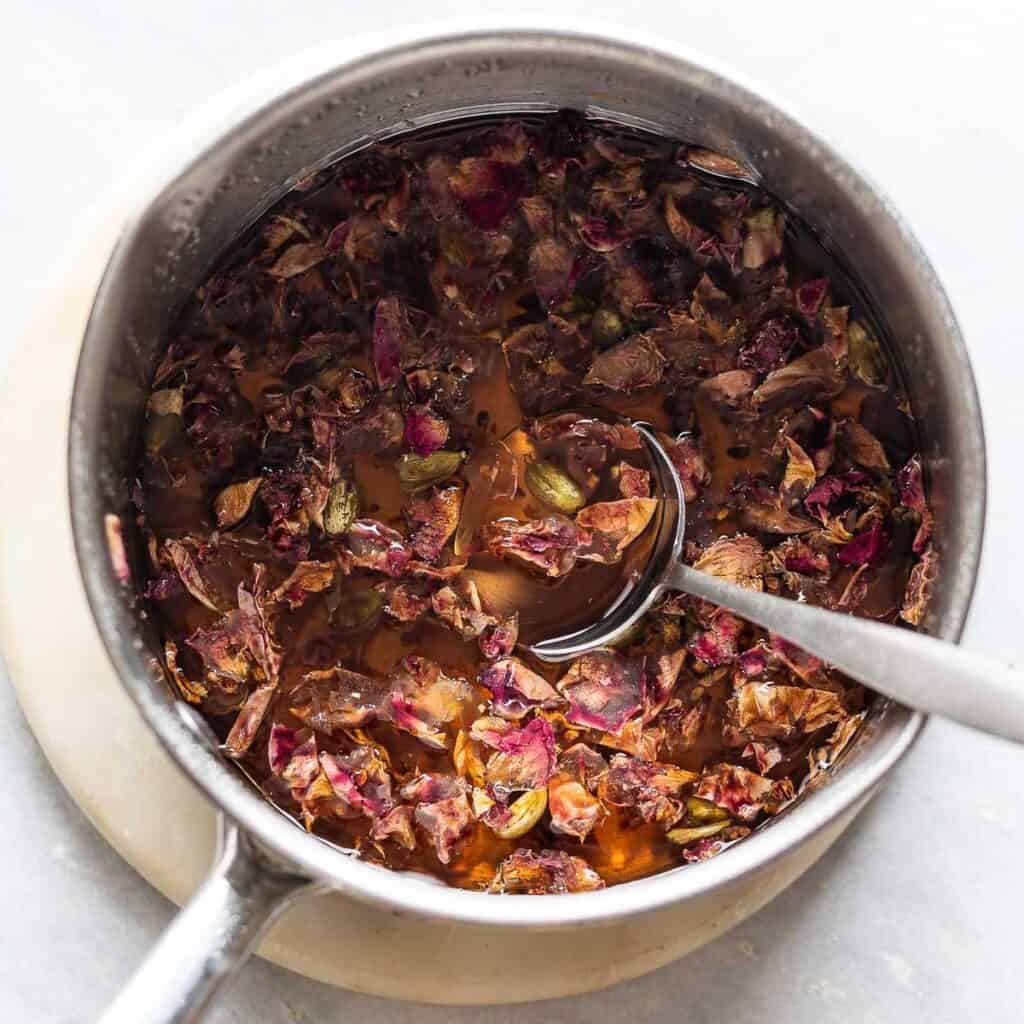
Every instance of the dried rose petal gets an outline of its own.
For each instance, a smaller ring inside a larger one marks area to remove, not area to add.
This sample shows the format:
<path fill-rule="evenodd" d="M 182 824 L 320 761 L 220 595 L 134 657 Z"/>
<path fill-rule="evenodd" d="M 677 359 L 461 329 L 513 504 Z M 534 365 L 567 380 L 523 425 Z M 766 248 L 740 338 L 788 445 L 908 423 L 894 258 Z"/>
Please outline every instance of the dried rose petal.
<path fill-rule="evenodd" d="M 732 663 L 738 656 L 737 643 L 743 624 L 739 619 L 724 609 L 719 609 L 713 614 L 707 628 L 697 633 L 689 643 L 690 649 L 699 660 L 712 667 Z"/>
<path fill-rule="evenodd" d="M 131 570 L 124 541 L 121 521 L 120 517 L 111 513 L 104 515 L 104 525 L 108 554 L 113 572 L 120 583 L 125 584 L 131 582 Z"/>
<path fill-rule="evenodd" d="M 613 734 L 619 733 L 628 720 L 641 711 L 643 676 L 639 667 L 612 651 L 596 651 L 585 655 L 573 663 L 557 684 L 557 688 L 570 703 L 566 718 L 575 724 Z"/>
<path fill-rule="evenodd" d="M 519 205 L 525 219 L 532 233 L 538 238 L 550 237 L 554 232 L 554 217 L 550 202 L 542 196 L 533 196 L 520 199 Z"/>
<path fill-rule="evenodd" d="M 750 822 L 756 818 L 773 788 L 772 781 L 742 767 L 723 763 L 704 771 L 693 793 L 696 797 L 712 802 L 740 821 Z"/>
<path fill-rule="evenodd" d="M 741 533 L 732 536 L 720 538 L 707 547 L 693 564 L 695 569 L 729 581 L 745 588 L 759 591 L 763 589 L 764 553 L 763 545 L 754 538 Z"/>
<path fill-rule="evenodd" d="M 369 519 L 355 520 L 346 536 L 346 542 L 354 565 L 375 571 L 397 578 L 405 572 L 409 564 L 411 554 L 401 535 L 396 531 L 375 520 Z"/>
<path fill-rule="evenodd" d="M 480 636 L 487 627 L 494 623 L 494 617 L 483 611 L 477 586 L 472 579 L 464 578 L 452 585 L 441 588 L 432 595 L 430 603 L 435 615 L 466 639 L 474 639 Z"/>
<path fill-rule="evenodd" d="M 450 774 L 440 773 L 421 773 L 402 786 L 400 793 L 401 799 L 414 803 L 434 802 L 453 798 L 466 793 L 465 783 L 459 778 Z"/>
<path fill-rule="evenodd" d="M 728 827 L 721 830 L 716 830 L 716 835 L 709 835 L 690 843 L 682 851 L 682 857 L 688 863 L 699 863 L 719 854 L 734 843 L 746 837 L 751 833 L 751 829 L 745 826 L 726 823 Z"/>
<path fill-rule="evenodd" d="M 352 226 L 348 220 L 343 220 L 333 227 L 329 233 L 326 241 L 325 246 L 329 253 L 335 254 L 342 251 Z"/>
<path fill-rule="evenodd" d="M 829 307 L 821 310 L 819 317 L 824 335 L 823 350 L 838 364 L 848 361 L 849 344 L 848 323 L 849 307 Z"/>
<path fill-rule="evenodd" d="M 848 338 L 849 366 L 853 374 L 868 385 L 876 387 L 885 384 L 887 372 L 887 362 L 881 347 L 873 332 L 862 321 L 855 321 L 849 325 Z"/>
<path fill-rule="evenodd" d="M 254 567 L 254 578 L 251 589 L 247 589 L 244 583 L 239 584 L 237 592 L 238 609 L 241 617 L 241 628 L 249 650 L 267 681 L 276 686 L 278 678 L 282 657 L 273 637 L 266 611 L 263 584 L 264 567 L 257 563 Z"/>
<path fill-rule="evenodd" d="M 462 514 L 454 542 L 454 550 L 457 557 L 468 556 L 474 549 L 477 532 L 484 521 L 491 500 L 514 497 L 517 491 L 519 470 L 518 461 L 504 442 L 494 442 L 470 458 L 464 469 L 464 475 L 468 483 L 464 497 Z"/>
<path fill-rule="evenodd" d="M 384 611 L 399 622 L 408 623 L 416 621 L 431 608 L 432 596 L 429 589 L 429 585 L 422 581 L 392 583 L 384 582 L 377 585 L 377 590 L 385 595 Z"/>
<path fill-rule="evenodd" d="M 753 741 L 746 744 L 742 753 L 742 758 L 752 760 L 756 763 L 759 773 L 765 774 L 782 761 L 784 756 L 782 751 L 777 744 L 758 741 Z"/>
<path fill-rule="evenodd" d="M 689 502 L 695 501 L 701 488 L 710 481 L 710 473 L 698 439 L 687 436 L 681 436 L 673 441 L 664 436 L 659 436 L 661 441 L 680 478 L 685 500 Z"/>
<path fill-rule="evenodd" d="M 268 252 L 278 249 L 287 242 L 299 237 L 306 239 L 310 239 L 310 232 L 302 221 L 298 218 L 284 215 L 274 215 L 269 220 L 263 234 Z"/>
<path fill-rule="evenodd" d="M 583 371 L 568 367 L 563 360 L 570 357 L 574 362 L 580 351 L 586 349 L 586 344 L 576 331 L 557 339 L 547 323 L 532 323 L 523 326 L 508 336 L 502 344 L 510 382 L 524 412 L 533 415 L 540 415 L 565 404 L 577 390 Z"/>
<path fill-rule="evenodd" d="M 404 309 L 400 298 L 395 295 L 379 299 L 376 308 L 373 325 L 373 359 L 378 385 L 383 390 L 393 387 L 399 379 L 408 330 Z"/>
<path fill-rule="evenodd" d="M 625 462 L 621 462 L 618 467 L 618 475 L 619 489 L 623 498 L 647 498 L 650 494 L 650 472 Z"/>
<path fill-rule="evenodd" d="M 814 522 L 788 512 L 777 504 L 764 504 L 753 502 L 743 506 L 739 514 L 740 521 L 744 527 L 761 532 L 786 536 L 807 533 L 815 529 Z"/>
<path fill-rule="evenodd" d="M 710 720 L 710 701 L 706 697 L 699 700 L 684 712 L 671 715 L 667 712 L 665 716 L 668 720 L 667 729 L 667 735 L 676 749 L 686 750 L 692 748 L 696 744 L 697 740 L 707 728 Z"/>
<path fill-rule="evenodd" d="M 432 749 L 447 750 L 448 738 L 442 727 L 458 718 L 471 695 L 469 685 L 460 678 L 449 676 L 435 663 L 425 658 L 409 654 L 401 663 L 392 681 L 393 689 L 381 710 L 381 717 L 390 722 L 397 728 L 410 734 Z"/>
<path fill-rule="evenodd" d="M 808 322 L 813 322 L 820 308 L 829 289 L 829 282 L 827 278 L 817 278 L 805 282 L 795 289 L 794 297 L 797 310 Z"/>
<path fill-rule="evenodd" d="M 663 710 L 671 697 L 686 658 L 686 649 L 680 648 L 675 650 L 662 652 L 656 656 L 648 656 L 645 663 L 644 709 L 643 722 L 650 722 Z"/>
<path fill-rule="evenodd" d="M 385 763 L 373 747 L 361 745 L 344 755 L 337 757 L 325 752 L 320 754 L 320 763 L 337 797 L 354 810 L 374 819 L 388 812 L 393 805 L 391 779 Z"/>
<path fill-rule="evenodd" d="M 548 577 L 559 577 L 569 572 L 575 564 L 581 541 L 581 532 L 573 522 L 557 514 L 540 519 L 520 523 L 513 520 L 502 519 L 489 524 L 483 529 L 483 538 L 489 552 L 499 557 L 508 557 L 532 567 L 540 568 Z"/>
<path fill-rule="evenodd" d="M 431 596 L 430 604 L 436 616 L 467 640 L 478 638 L 481 650 L 485 657 L 492 660 L 506 656 L 513 650 L 518 639 L 518 613 L 513 613 L 509 616 L 499 617 L 484 611 L 476 584 L 471 578 L 463 578 L 453 585 L 443 587 Z"/>
<path fill-rule="evenodd" d="M 753 398 L 755 405 L 764 412 L 774 412 L 786 407 L 833 397 L 841 391 L 845 383 L 832 355 L 820 347 L 809 352 L 770 374 L 754 391 Z"/>
<path fill-rule="evenodd" d="M 446 734 L 439 728 L 439 724 L 433 721 L 414 700 L 396 691 L 390 695 L 381 711 L 381 718 L 389 722 L 402 731 L 408 733 L 428 747 L 435 750 L 446 750 L 448 741 Z"/>
<path fill-rule="evenodd" d="M 626 165 L 613 167 L 594 181 L 591 192 L 591 207 L 600 212 L 613 212 L 621 215 L 628 206 L 638 205 L 647 197 L 643 179 L 643 168 L 639 162 L 631 162 Z"/>
<path fill-rule="evenodd" d="M 200 703 L 209 695 L 209 689 L 205 684 L 189 679 L 178 663 L 178 647 L 173 641 L 167 640 L 164 645 L 164 659 L 168 674 L 171 680 L 181 696 L 186 702 L 196 704 Z"/>
<path fill-rule="evenodd" d="M 787 463 L 784 477 L 779 489 L 779 499 L 782 506 L 790 509 L 797 505 L 815 485 L 817 478 L 817 470 L 813 461 L 793 437 L 786 436 L 783 441 L 787 452 Z"/>
<path fill-rule="evenodd" d="M 673 238 L 700 263 L 714 262 L 717 256 L 717 245 L 707 232 L 686 217 L 680 210 L 673 195 L 666 195 L 663 210 L 666 224 Z M 703 259 L 701 255 L 706 255 L 708 259 Z M 709 242 L 711 247 L 706 247 Z"/>
<path fill-rule="evenodd" d="M 769 556 L 771 571 L 794 573 L 803 575 L 830 574 L 831 568 L 828 556 L 825 552 L 816 550 L 805 541 L 797 537 L 789 537 L 770 551 Z"/>
<path fill-rule="evenodd" d="M 474 818 L 466 793 L 466 786 L 463 780 L 454 775 L 424 774 L 418 776 L 402 788 L 401 795 L 404 800 L 415 803 L 414 818 L 415 824 L 425 832 L 433 845 L 436 856 L 443 865 L 449 863 L 456 844 L 472 830 Z"/>
<path fill-rule="evenodd" d="M 200 656 L 208 673 L 239 683 L 247 680 L 251 667 L 251 658 L 247 643 L 247 635 L 241 616 L 238 612 L 231 612 L 217 624 L 207 629 L 199 629 L 189 636 L 186 641 Z"/>
<path fill-rule="evenodd" d="M 390 688 L 384 681 L 338 666 L 332 669 L 312 671 L 304 676 L 304 688 L 295 695 L 296 703 L 291 709 L 316 729 L 329 734 L 366 725 L 376 720 Z M 299 708 L 298 701 L 301 697 L 308 700 L 308 708 Z"/>
<path fill-rule="evenodd" d="M 493 624 L 484 629 L 479 638 L 479 647 L 485 658 L 492 661 L 506 657 L 512 653 L 518 643 L 519 631 L 519 621 L 518 612 L 514 612 L 508 616 L 497 618 Z"/>
<path fill-rule="evenodd" d="M 591 891 L 604 888 L 605 883 L 600 877 L 583 859 L 569 855 L 561 851 L 546 850 L 538 852 L 520 848 L 501 862 L 487 890 L 492 893 L 523 894 L 570 893 Z"/>
<path fill-rule="evenodd" d="M 304 603 L 309 594 L 322 592 L 330 587 L 337 569 L 336 564 L 308 561 L 298 563 L 293 571 L 269 596 L 270 601 L 283 601 L 293 610 Z"/>
<path fill-rule="evenodd" d="M 321 773 L 319 764 L 316 739 L 311 735 L 294 749 L 288 761 L 281 769 L 280 776 L 291 789 L 293 798 L 300 801 L 307 791 Z"/>
<path fill-rule="evenodd" d="M 315 266 L 328 257 L 328 252 L 324 247 L 316 243 L 306 242 L 300 242 L 289 247 L 268 270 L 269 275 L 281 279 L 287 279 L 301 274 Z"/>
<path fill-rule="evenodd" d="M 909 509 L 919 517 L 919 526 L 912 544 L 912 550 L 919 555 L 923 553 L 929 542 L 932 530 L 932 515 L 925 499 L 921 461 L 919 456 L 915 456 L 902 467 L 897 477 L 897 483 L 901 504 Z"/>
<path fill-rule="evenodd" d="M 519 728 L 514 722 L 491 715 L 485 715 L 474 720 L 471 726 L 469 735 L 472 739 L 496 748 L 503 737 Z"/>
<path fill-rule="evenodd" d="M 387 405 L 373 405 L 367 407 L 355 421 L 348 423 L 339 438 L 339 444 L 346 454 L 353 455 L 372 453 L 382 453 L 397 450 L 404 438 L 404 419 L 398 409 Z"/>
<path fill-rule="evenodd" d="M 579 223 L 579 231 L 581 239 L 588 248 L 596 252 L 606 253 L 615 250 L 629 240 L 628 233 L 611 223 L 608 219 L 599 217 L 586 217 Z"/>
<path fill-rule="evenodd" d="M 912 568 L 906 587 L 900 611 L 900 618 L 912 625 L 919 625 L 926 609 L 937 573 L 938 556 L 932 546 L 928 544 L 919 561 Z"/>
<path fill-rule="evenodd" d="M 831 768 L 840 755 L 853 739 L 866 716 L 866 711 L 847 718 L 838 723 L 826 743 L 808 753 L 809 773 L 802 787 L 807 788 L 820 780 L 820 776 Z"/>
<path fill-rule="evenodd" d="M 164 542 L 163 548 L 178 574 L 186 590 L 199 602 L 213 611 L 220 611 L 209 591 L 207 585 L 199 571 L 195 557 L 196 543 L 190 540 L 182 541 L 169 539 Z"/>
<path fill-rule="evenodd" d="M 410 408 L 406 414 L 404 436 L 407 443 L 418 456 L 426 457 L 443 447 L 449 438 L 449 426 L 447 421 L 436 415 L 428 406 L 418 405 Z"/>
<path fill-rule="evenodd" d="M 745 678 L 755 678 L 763 675 L 768 666 L 768 653 L 763 647 L 758 646 L 742 653 L 739 658 L 739 668 Z"/>
<path fill-rule="evenodd" d="M 854 462 L 866 469 L 885 476 L 892 471 L 883 446 L 873 434 L 859 423 L 847 419 L 837 426 L 837 438 L 840 445 Z"/>
<path fill-rule="evenodd" d="M 214 512 L 217 526 L 222 529 L 227 529 L 238 524 L 248 513 L 255 495 L 261 484 L 261 479 L 257 477 L 230 485 L 219 493 L 214 502 Z"/>
<path fill-rule="evenodd" d="M 300 743 L 301 730 L 290 728 L 276 722 L 272 725 L 268 745 L 268 759 L 271 772 L 276 775 L 280 775 L 284 771 Z"/>
<path fill-rule="evenodd" d="M 422 498 L 410 505 L 406 511 L 410 523 L 416 528 L 409 542 L 413 553 L 428 563 L 437 562 L 445 546 L 457 530 L 462 506 L 463 489 L 458 486 L 435 489 L 429 498 Z"/>
<path fill-rule="evenodd" d="M 523 176 L 516 164 L 482 157 L 470 157 L 460 161 L 448 180 L 449 186 L 474 224 L 486 231 L 498 227 L 517 202 L 523 186 Z"/>
<path fill-rule="evenodd" d="M 722 372 L 700 383 L 700 394 L 716 406 L 725 409 L 736 409 L 746 404 L 757 384 L 757 377 L 748 370 L 736 369 Z"/>
<path fill-rule="evenodd" d="M 612 758 L 603 786 L 603 794 L 608 801 L 618 806 L 629 808 L 643 821 L 669 827 L 682 816 L 683 806 L 680 798 L 684 789 L 698 779 L 698 774 L 672 765 L 646 761 L 623 754 L 617 754 Z"/>
<path fill-rule="evenodd" d="M 608 765 L 604 757 L 585 743 L 578 742 L 561 753 L 558 764 L 558 770 L 568 774 L 585 785 L 590 792 L 596 792 L 607 771 Z"/>
<path fill-rule="evenodd" d="M 593 504 L 581 510 L 576 517 L 576 523 L 590 538 L 581 545 L 578 554 L 580 559 L 612 564 L 619 561 L 626 548 L 645 531 L 657 507 L 657 499 L 635 497 L 621 500 Z"/>
<path fill-rule="evenodd" d="M 794 325 L 783 317 L 773 317 L 761 324 L 750 340 L 740 347 L 736 367 L 764 375 L 783 366 L 800 337 Z"/>
<path fill-rule="evenodd" d="M 575 258 L 569 246 L 554 238 L 550 237 L 537 241 L 530 251 L 529 268 L 537 294 L 545 306 L 557 305 L 563 301 L 571 294 L 574 281 Z"/>
<path fill-rule="evenodd" d="M 748 683 L 739 689 L 730 704 L 730 716 L 740 732 L 748 737 L 758 739 L 768 738 L 787 739 L 797 734 L 813 732 L 826 725 L 837 722 L 847 715 L 837 694 L 828 691 L 799 687 L 761 683 Z"/>
<path fill-rule="evenodd" d="M 472 782 L 475 787 L 483 787 L 485 783 L 485 766 L 478 749 L 478 745 L 472 741 L 469 734 L 464 730 L 458 730 L 452 752 L 452 762 L 459 776 Z"/>
<path fill-rule="evenodd" d="M 656 760 L 660 749 L 666 737 L 666 731 L 663 725 L 645 724 L 641 716 L 627 722 L 618 733 L 602 733 L 594 740 L 602 746 L 627 753 L 645 760 Z"/>
<path fill-rule="evenodd" d="M 884 530 L 881 521 L 876 521 L 867 529 L 855 535 L 852 540 L 840 547 L 836 555 L 837 559 L 841 564 L 849 566 L 858 566 L 871 563 L 877 560 L 882 552 L 886 540 Z"/>
<path fill-rule="evenodd" d="M 775 659 L 783 663 L 792 673 L 805 682 L 809 682 L 812 678 L 823 666 L 823 661 L 780 635 L 771 632 L 769 636 L 770 649 Z"/>
<path fill-rule="evenodd" d="M 545 786 L 555 768 L 557 756 L 554 733 L 550 724 L 543 719 L 535 718 L 522 729 L 511 728 L 499 735 L 485 733 L 481 737 L 498 749 L 486 763 L 486 782 L 500 798 L 505 799 L 511 792 L 537 789 Z"/>
<path fill-rule="evenodd" d="M 520 719 L 532 708 L 538 707 L 548 709 L 556 707 L 563 702 L 557 692 L 547 681 L 516 658 L 506 657 L 481 670 L 479 681 L 492 695 L 492 706 L 496 714 L 509 719 Z"/>
<path fill-rule="evenodd" d="M 216 676 L 239 683 L 248 679 L 254 661 L 268 682 L 276 686 L 281 660 L 281 655 L 271 634 L 266 615 L 262 585 L 264 567 L 256 563 L 252 592 L 240 582 L 237 593 L 238 609 L 227 614 L 218 623 L 206 630 L 197 630 L 187 639 L 187 643 L 200 654 L 208 670 Z"/>
<path fill-rule="evenodd" d="M 823 523 L 827 522 L 831 510 L 836 500 L 850 490 L 850 484 L 846 479 L 836 476 L 827 476 L 818 482 L 805 497 L 804 505 L 809 513 L 819 519 Z"/>
<path fill-rule="evenodd" d="M 231 756 L 237 758 L 246 753 L 254 741 L 276 691 L 277 681 L 260 686 L 250 694 L 235 720 L 224 744 L 225 751 Z"/>
<path fill-rule="evenodd" d="M 565 439 L 579 439 L 592 444 L 632 451 L 640 451 L 643 447 L 643 442 L 637 430 L 630 425 L 609 423 L 574 412 L 567 412 L 550 415 L 534 422 L 531 427 L 531 433 L 540 441 L 549 441 Z"/>
<path fill-rule="evenodd" d="M 587 790 L 583 784 L 569 774 L 560 772 L 549 779 L 548 786 L 548 807 L 551 818 L 551 829 L 557 833 L 574 837 L 582 842 L 588 836 L 605 812 L 602 803 Z"/>
<path fill-rule="evenodd" d="M 414 831 L 414 809 L 408 806 L 400 805 L 393 808 L 385 814 L 374 821 L 369 836 L 375 841 L 390 840 L 408 850 L 415 850 L 416 843 Z"/>
<path fill-rule="evenodd" d="M 455 562 L 442 566 L 436 566 L 414 559 L 408 563 L 408 571 L 411 576 L 424 580 L 447 582 L 458 576 L 466 567 L 466 562 Z"/>
<path fill-rule="evenodd" d="M 602 387 L 612 391 L 627 393 L 646 387 L 652 387 L 659 383 L 664 373 L 666 360 L 651 337 L 646 334 L 639 334 L 629 338 L 602 352 L 597 353 L 583 381 L 585 385 Z"/>

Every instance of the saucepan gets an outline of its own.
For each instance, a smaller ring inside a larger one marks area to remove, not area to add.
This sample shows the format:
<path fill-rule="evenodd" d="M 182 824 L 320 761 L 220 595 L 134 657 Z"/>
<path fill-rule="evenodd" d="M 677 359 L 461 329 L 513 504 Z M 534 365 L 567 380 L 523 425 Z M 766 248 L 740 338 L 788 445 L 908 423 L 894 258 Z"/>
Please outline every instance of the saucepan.
<path fill-rule="evenodd" d="M 879 698 L 863 728 L 825 781 L 748 839 L 707 862 L 591 893 L 537 897 L 497 896 L 449 889 L 415 874 L 397 874 L 348 856 L 305 832 L 271 806 L 220 753 L 217 740 L 198 716 L 171 695 L 158 659 L 159 646 L 143 608 L 109 556 L 110 533 L 122 533 L 130 553 L 136 548 L 129 491 L 149 383 L 164 334 L 183 302 L 230 241 L 303 176 L 372 141 L 478 114 L 550 112 L 565 107 L 692 141 L 727 154 L 752 168 L 760 183 L 801 215 L 841 257 L 887 326 L 918 422 L 935 518 L 941 572 L 922 628 L 942 638 L 957 641 L 968 610 L 981 547 L 985 496 L 984 441 L 975 387 L 963 340 L 948 301 L 921 247 L 887 200 L 831 147 L 765 99 L 695 62 L 606 39 L 544 32 L 503 32 L 428 39 L 332 68 L 250 113 L 204 147 L 187 151 L 124 228 L 98 290 L 82 344 L 69 427 L 70 502 L 77 559 L 95 622 L 120 681 L 174 761 L 222 813 L 221 851 L 210 876 L 170 928 L 105 1019 L 135 1023 L 196 1020 L 219 985 L 291 900 L 316 889 L 334 889 L 390 912 L 501 929 L 568 929 L 633 918 L 740 883 L 801 847 L 872 792 L 915 740 L 924 716 Z"/>

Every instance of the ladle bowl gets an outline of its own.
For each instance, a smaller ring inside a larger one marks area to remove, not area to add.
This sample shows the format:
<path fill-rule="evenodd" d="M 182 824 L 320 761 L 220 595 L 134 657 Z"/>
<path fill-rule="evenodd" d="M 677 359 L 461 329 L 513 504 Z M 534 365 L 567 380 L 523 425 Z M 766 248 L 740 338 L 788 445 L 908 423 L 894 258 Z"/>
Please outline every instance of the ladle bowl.
<path fill-rule="evenodd" d="M 873 689 L 904 704 L 1004 738 L 1024 743 L 1024 674 L 995 661 L 909 629 L 870 620 L 746 588 L 688 566 L 681 560 L 686 524 L 684 491 L 678 472 L 654 432 L 646 424 L 635 424 L 650 458 L 660 508 L 653 524 L 656 534 L 648 563 L 633 587 L 625 591 L 598 621 L 580 630 L 537 643 L 529 649 L 536 657 L 549 662 L 568 661 L 594 649 L 616 645 L 664 593 L 682 592 L 726 608 L 808 651 Z"/>

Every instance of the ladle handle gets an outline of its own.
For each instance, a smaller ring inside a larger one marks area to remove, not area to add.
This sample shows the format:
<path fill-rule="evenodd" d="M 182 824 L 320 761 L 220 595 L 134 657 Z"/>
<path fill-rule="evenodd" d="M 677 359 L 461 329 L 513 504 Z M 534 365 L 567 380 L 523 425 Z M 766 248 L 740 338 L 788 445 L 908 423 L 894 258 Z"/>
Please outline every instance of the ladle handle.
<path fill-rule="evenodd" d="M 311 880 L 272 866 L 245 834 L 221 818 L 218 856 L 209 876 L 173 921 L 100 1020 L 100 1024 L 187 1024 L 201 1020 L 217 992 L 241 965 L 278 914 L 300 894 L 313 888 Z"/>
<path fill-rule="evenodd" d="M 664 585 L 723 606 L 826 661 L 872 689 L 916 709 L 941 716 L 997 736 L 1024 743 L 1024 672 L 923 634 L 743 588 L 677 562 Z"/>

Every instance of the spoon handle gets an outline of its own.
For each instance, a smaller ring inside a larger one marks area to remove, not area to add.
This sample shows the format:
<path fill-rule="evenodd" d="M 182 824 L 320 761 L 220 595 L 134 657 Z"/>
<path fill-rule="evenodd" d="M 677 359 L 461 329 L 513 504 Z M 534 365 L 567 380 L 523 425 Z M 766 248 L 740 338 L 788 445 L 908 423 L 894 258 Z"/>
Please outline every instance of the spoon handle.
<path fill-rule="evenodd" d="M 677 562 L 664 582 L 667 588 L 681 591 L 724 607 L 790 641 L 875 690 L 913 708 L 938 715 L 1000 737 L 1024 743 L 1024 672 L 920 633 L 738 587 L 733 584 Z"/>

